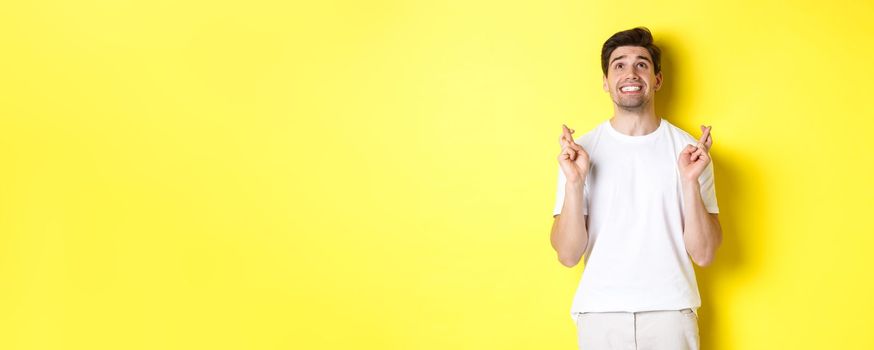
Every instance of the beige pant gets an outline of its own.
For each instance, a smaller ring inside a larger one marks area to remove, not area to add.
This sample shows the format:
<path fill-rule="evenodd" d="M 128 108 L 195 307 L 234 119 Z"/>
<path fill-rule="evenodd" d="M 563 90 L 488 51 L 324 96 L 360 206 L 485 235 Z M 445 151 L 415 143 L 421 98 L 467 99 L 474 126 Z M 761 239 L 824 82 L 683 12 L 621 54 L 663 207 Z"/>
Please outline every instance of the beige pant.
<path fill-rule="evenodd" d="M 640 312 L 588 312 L 577 315 L 576 324 L 578 332 L 578 343 L 580 350 L 698 350 L 700 346 L 697 315 L 690 309 L 680 310 L 648 311 Z"/>

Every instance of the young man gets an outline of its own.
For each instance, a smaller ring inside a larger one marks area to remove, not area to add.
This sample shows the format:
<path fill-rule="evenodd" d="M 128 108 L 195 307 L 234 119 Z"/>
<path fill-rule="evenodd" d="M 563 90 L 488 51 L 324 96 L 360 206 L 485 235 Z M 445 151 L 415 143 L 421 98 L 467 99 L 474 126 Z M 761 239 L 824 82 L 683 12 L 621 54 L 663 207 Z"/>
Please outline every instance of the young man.
<path fill-rule="evenodd" d="M 640 27 L 613 34 L 602 46 L 603 89 L 609 92 L 614 104 L 614 115 L 577 139 L 572 138 L 573 130 L 563 125 L 557 192 L 551 243 L 563 265 L 573 267 L 583 258 L 585 266 L 571 309 L 571 317 L 576 321 L 579 347 L 584 350 L 630 349 L 679 350 L 699 348 L 697 309 L 701 303 L 692 262 L 702 267 L 711 264 L 722 239 L 714 183 L 713 169 L 709 153 L 712 142 L 710 127 L 701 126 L 702 134 L 699 140 L 655 114 L 654 98 L 663 81 L 660 64 L 661 50 L 655 45 L 648 29 Z"/>

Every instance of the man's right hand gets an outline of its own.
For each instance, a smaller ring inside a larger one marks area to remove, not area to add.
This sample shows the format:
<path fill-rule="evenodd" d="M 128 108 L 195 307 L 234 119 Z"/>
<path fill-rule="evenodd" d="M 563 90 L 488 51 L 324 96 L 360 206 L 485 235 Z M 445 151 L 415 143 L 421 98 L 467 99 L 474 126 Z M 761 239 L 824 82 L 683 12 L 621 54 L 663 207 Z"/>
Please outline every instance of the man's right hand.
<path fill-rule="evenodd" d="M 558 158 L 559 163 L 567 181 L 573 183 L 581 183 L 584 181 L 589 169 L 589 155 L 579 144 L 575 143 L 572 135 L 574 131 L 562 123 L 562 134 L 560 138 L 561 152 Z"/>

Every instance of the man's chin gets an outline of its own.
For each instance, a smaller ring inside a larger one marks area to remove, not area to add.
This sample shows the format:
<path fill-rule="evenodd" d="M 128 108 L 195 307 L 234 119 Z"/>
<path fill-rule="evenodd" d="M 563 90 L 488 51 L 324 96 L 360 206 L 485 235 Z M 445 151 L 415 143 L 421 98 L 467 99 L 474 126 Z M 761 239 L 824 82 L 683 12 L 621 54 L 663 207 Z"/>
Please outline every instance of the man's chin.
<path fill-rule="evenodd" d="M 642 109 L 642 108 L 645 104 L 645 103 L 641 98 L 640 100 L 632 101 L 624 101 L 620 100 L 620 102 L 616 104 L 621 108 L 627 110 L 637 110 Z"/>

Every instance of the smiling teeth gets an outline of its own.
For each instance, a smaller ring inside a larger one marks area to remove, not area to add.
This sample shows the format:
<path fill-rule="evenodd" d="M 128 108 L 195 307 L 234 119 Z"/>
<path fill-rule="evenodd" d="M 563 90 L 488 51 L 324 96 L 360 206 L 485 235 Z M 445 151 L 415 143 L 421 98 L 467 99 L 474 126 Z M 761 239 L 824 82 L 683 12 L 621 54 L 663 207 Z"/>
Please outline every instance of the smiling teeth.
<path fill-rule="evenodd" d="M 624 92 L 631 91 L 639 91 L 641 88 L 638 86 L 631 86 L 627 87 L 624 87 L 620 90 L 622 91 L 626 91 Z"/>

